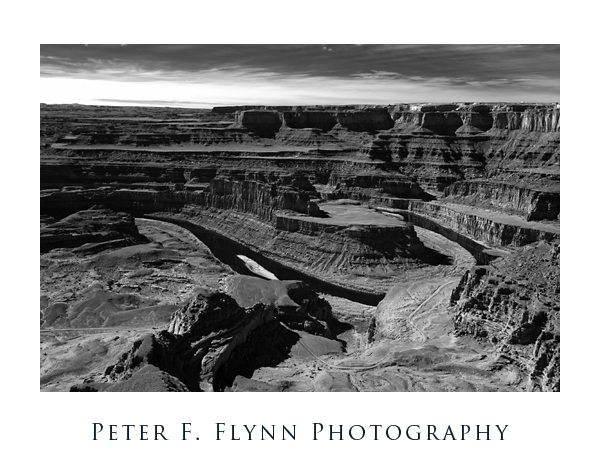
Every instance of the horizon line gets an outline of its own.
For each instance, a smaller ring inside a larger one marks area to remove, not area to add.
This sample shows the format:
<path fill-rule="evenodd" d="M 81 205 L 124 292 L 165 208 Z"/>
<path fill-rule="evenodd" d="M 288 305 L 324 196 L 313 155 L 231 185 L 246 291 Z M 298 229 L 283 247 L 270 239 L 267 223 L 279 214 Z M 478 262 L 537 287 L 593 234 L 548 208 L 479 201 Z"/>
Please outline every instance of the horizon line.
<path fill-rule="evenodd" d="M 499 104 L 503 103 L 510 104 L 552 104 L 559 105 L 561 101 L 531 101 L 501 100 L 493 101 L 471 100 L 462 100 L 458 101 L 401 101 L 385 104 L 371 103 L 373 104 L 355 103 L 341 104 L 337 103 L 325 104 L 321 103 L 317 104 L 292 104 L 288 103 L 282 104 L 205 104 L 205 105 L 190 103 L 190 106 L 180 105 L 173 105 L 176 103 L 161 104 L 143 103 L 132 101 L 126 103 L 110 101 L 106 103 L 99 103 L 95 104 L 75 102 L 68 102 L 52 103 L 40 102 L 40 105 L 52 106 L 65 105 L 95 107 L 134 107 L 165 108 L 196 109 L 209 109 L 217 107 L 320 107 L 359 106 L 391 106 L 403 104 Z"/>

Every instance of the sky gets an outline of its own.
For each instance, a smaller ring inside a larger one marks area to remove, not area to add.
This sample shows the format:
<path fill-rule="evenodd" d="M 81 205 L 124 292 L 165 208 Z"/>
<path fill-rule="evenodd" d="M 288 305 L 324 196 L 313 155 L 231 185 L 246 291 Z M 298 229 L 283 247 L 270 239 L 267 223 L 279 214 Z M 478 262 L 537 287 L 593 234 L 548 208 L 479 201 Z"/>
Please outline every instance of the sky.
<path fill-rule="evenodd" d="M 40 45 L 40 103 L 72 103 L 102 105 L 128 105 L 209 108 L 220 105 L 293 105 L 390 104 L 406 102 L 558 102 L 560 87 L 560 45 L 378 45 L 374 44 L 208 45 L 137 45 L 121 44 L 103 45 Z"/>

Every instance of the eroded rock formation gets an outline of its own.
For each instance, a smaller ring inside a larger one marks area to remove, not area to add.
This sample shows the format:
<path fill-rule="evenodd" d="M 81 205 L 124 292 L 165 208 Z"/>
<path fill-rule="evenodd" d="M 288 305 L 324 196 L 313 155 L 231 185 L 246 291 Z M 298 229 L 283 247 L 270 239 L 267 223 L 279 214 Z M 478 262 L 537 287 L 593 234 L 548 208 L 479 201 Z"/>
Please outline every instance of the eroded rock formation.
<path fill-rule="evenodd" d="M 558 280 L 560 197 L 560 112 L 557 104 L 451 103 L 384 106 L 336 106 L 226 107 L 182 113 L 172 109 L 137 109 L 133 120 L 125 109 L 77 106 L 43 106 L 41 134 L 41 219 L 42 271 L 41 324 L 44 329 L 138 326 L 138 333 L 169 322 L 169 328 L 134 338 L 136 342 L 105 375 L 110 381 L 94 376 L 76 390 L 213 390 L 232 389 L 361 390 L 379 388 L 384 380 L 398 391 L 426 387 L 448 390 L 559 390 L 559 356 L 558 292 L 549 291 Z M 320 351 L 338 353 L 355 348 L 358 364 L 372 372 L 360 377 L 346 373 L 355 363 L 333 364 L 308 381 L 280 382 L 266 368 L 284 369 L 288 358 L 320 358 Z M 216 256 L 239 272 L 247 272 L 237 255 L 244 255 L 283 279 L 301 279 L 310 285 L 287 280 L 269 282 L 236 276 L 209 254 L 197 256 L 195 239 L 201 238 Z M 334 304 L 348 299 L 374 306 L 387 294 L 377 312 L 345 313 L 357 327 L 345 334 L 343 343 L 331 339 L 340 331 Z M 157 229 L 149 243 L 134 227 L 133 216 L 165 221 L 189 233 Z M 56 369 L 46 359 L 44 381 L 89 364 L 88 360 Z M 468 344 L 471 337 L 492 347 L 475 364 Z M 453 347 L 443 336 L 451 321 L 463 347 Z M 108 343 L 90 344 L 96 354 L 112 358 Z M 452 296 L 454 308 L 448 308 L 448 293 L 476 260 L 478 267 L 465 274 Z M 337 296 L 331 306 L 310 288 Z M 177 300 L 178 281 L 185 283 L 184 306 Z M 65 288 L 65 293 L 52 291 L 53 282 Z M 378 353 L 386 358 L 361 360 Z M 80 279 L 78 285 L 69 278 L 75 273 Z"/>
<path fill-rule="evenodd" d="M 441 203 L 424 203 L 416 201 L 409 203 L 408 210 L 412 213 L 430 218 L 457 232 L 466 234 L 493 246 L 521 246 L 541 240 L 552 240 L 558 238 L 558 227 L 552 225 L 530 224 L 505 216 L 497 215 L 461 207 L 460 205 L 449 205 Z"/>
<path fill-rule="evenodd" d="M 147 242 L 145 238 L 139 234 L 132 215 L 122 212 L 113 212 L 103 206 L 93 206 L 88 209 L 70 215 L 56 222 L 50 222 L 46 221 L 46 225 L 41 228 L 40 235 L 40 247 L 42 254 L 55 248 L 72 248 L 79 247 L 78 252 L 98 252 L 108 248 L 127 246 Z"/>
<path fill-rule="evenodd" d="M 334 324 L 330 305 L 301 283 L 292 281 L 282 282 L 239 276 L 229 280 L 226 290 L 233 295 L 215 291 L 201 290 L 183 306 L 174 312 L 167 330 L 154 334 L 150 334 L 135 342 L 129 352 L 123 354 L 115 364 L 107 368 L 106 372 L 118 385 L 112 386 L 113 390 L 126 387 L 125 381 L 140 379 L 140 371 L 147 371 L 146 366 L 153 366 L 179 380 L 190 390 L 222 390 L 227 386 L 231 386 L 237 375 L 250 377 L 255 369 L 262 366 L 276 364 L 286 358 L 291 347 L 300 337 L 289 329 L 297 328 L 307 332 L 331 336 L 330 326 Z"/>
<path fill-rule="evenodd" d="M 235 299 L 241 307 L 248 308 L 260 303 L 274 306 L 274 315 L 276 319 L 292 329 L 301 330 L 326 337 L 333 337 L 339 324 L 332 314 L 331 306 L 327 301 L 320 297 L 304 283 L 300 281 L 280 281 L 274 280 L 268 281 L 258 278 L 240 275 L 231 277 L 226 281 L 225 292 Z"/>
<path fill-rule="evenodd" d="M 478 267 L 466 273 L 452 295 L 451 302 L 456 305 L 455 328 L 458 335 L 468 335 L 491 342 L 496 348 L 500 367 L 503 361 L 515 361 L 527 376 L 526 386 L 530 390 L 559 391 L 560 328 L 559 323 L 560 299 L 560 276 L 559 272 L 560 250 L 559 245 L 543 242 L 524 249 L 518 257 L 511 257 L 497 261 L 486 267 Z"/>
<path fill-rule="evenodd" d="M 560 195 L 556 186 L 541 188 L 513 184 L 505 182 L 497 182 L 485 180 L 474 180 L 466 182 L 457 182 L 446 188 L 444 194 L 446 199 L 451 202 L 476 206 L 493 208 L 502 211 L 520 215 L 526 220 L 558 219 L 560 211 Z"/>

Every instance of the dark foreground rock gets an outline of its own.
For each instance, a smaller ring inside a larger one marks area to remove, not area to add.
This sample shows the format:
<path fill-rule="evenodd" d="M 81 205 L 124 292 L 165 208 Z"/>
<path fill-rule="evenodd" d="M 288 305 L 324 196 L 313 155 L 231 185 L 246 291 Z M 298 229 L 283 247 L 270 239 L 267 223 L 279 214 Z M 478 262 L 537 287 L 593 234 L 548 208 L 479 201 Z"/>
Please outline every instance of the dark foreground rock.
<path fill-rule="evenodd" d="M 115 384 L 103 390 L 118 391 L 138 391 L 146 382 L 155 391 L 189 390 L 194 391 L 221 391 L 232 385 L 236 377 L 250 378 L 256 368 L 276 365 L 289 357 L 292 346 L 298 341 L 299 336 L 289 328 L 298 325 L 304 330 L 330 335 L 329 325 L 334 323 L 329 304 L 298 281 L 269 281 L 241 276 L 231 279 L 228 288 L 236 298 L 224 293 L 208 290 L 201 290 L 181 308 L 173 313 L 168 330 L 148 335 L 136 341 L 130 350 L 122 355 L 118 361 L 106 369 L 106 374 Z"/>
<path fill-rule="evenodd" d="M 301 330 L 317 335 L 332 337 L 341 324 L 333 317 L 330 304 L 316 294 L 304 283 L 300 281 L 269 281 L 249 276 L 240 275 L 227 278 L 226 289 L 227 293 L 233 297 L 241 307 L 251 307 L 260 303 L 274 306 L 275 317 L 291 329 Z"/>

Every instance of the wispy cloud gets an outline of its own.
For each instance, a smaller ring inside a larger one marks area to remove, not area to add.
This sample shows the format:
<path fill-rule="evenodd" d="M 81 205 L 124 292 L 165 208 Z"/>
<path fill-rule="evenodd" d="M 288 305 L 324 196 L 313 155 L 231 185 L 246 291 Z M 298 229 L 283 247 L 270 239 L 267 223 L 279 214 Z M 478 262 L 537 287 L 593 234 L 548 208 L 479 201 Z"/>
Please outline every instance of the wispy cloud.
<path fill-rule="evenodd" d="M 149 101 L 155 99 L 167 102 L 200 102 L 279 104 L 334 103 L 389 103 L 405 101 L 491 100 L 558 100 L 560 47 L 551 45 L 360 45 L 118 45 L 101 46 L 49 45 L 40 47 L 40 66 L 42 82 L 42 100 L 60 99 L 61 92 L 68 99 Z"/>

